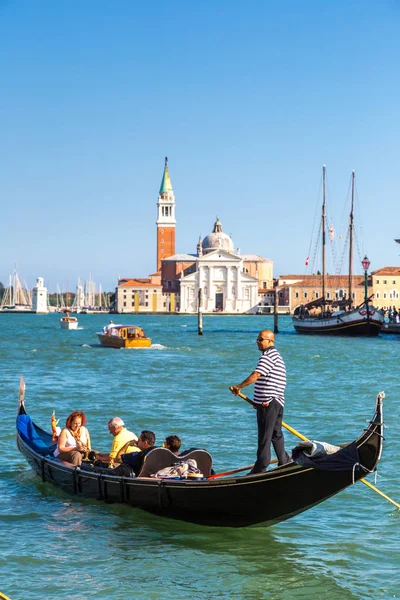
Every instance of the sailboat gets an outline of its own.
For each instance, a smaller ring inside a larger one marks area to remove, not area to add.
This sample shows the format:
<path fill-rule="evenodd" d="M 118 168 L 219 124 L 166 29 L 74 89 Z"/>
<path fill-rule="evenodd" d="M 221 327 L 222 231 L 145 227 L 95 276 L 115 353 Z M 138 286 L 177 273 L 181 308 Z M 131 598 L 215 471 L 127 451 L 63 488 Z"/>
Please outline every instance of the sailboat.
<path fill-rule="evenodd" d="M 30 291 L 27 288 L 26 283 L 22 284 L 19 278 L 16 267 L 12 275 L 9 276 L 9 283 L 4 292 L 0 307 L 0 311 L 16 313 L 28 313 L 32 312 L 32 299 Z"/>
<path fill-rule="evenodd" d="M 292 320 L 296 332 L 304 334 L 317 334 L 351 336 L 376 336 L 380 331 L 384 323 L 384 316 L 382 312 L 372 306 L 370 302 L 372 296 L 368 298 L 368 285 L 367 272 L 370 263 L 366 257 L 363 262 L 365 274 L 365 293 L 363 302 L 359 306 L 353 307 L 353 248 L 354 226 L 354 201 L 355 171 L 352 172 L 351 201 L 349 236 L 349 263 L 348 298 L 334 301 L 327 299 L 326 294 L 326 168 L 324 164 L 323 169 L 322 237 L 322 271 L 321 275 L 322 297 L 296 308 Z"/>

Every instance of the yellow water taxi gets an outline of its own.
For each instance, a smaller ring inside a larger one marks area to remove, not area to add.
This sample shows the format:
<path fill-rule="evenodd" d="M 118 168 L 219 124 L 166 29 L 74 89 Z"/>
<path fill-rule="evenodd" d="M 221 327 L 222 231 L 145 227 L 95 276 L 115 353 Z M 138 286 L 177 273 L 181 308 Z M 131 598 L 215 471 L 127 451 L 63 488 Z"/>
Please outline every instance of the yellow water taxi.
<path fill-rule="evenodd" d="M 104 327 L 103 331 L 96 333 L 99 339 L 101 344 L 104 345 L 115 348 L 142 348 L 151 346 L 151 339 L 147 337 L 144 332 L 140 327 L 132 325 L 118 325 L 111 322 L 108 326 Z"/>

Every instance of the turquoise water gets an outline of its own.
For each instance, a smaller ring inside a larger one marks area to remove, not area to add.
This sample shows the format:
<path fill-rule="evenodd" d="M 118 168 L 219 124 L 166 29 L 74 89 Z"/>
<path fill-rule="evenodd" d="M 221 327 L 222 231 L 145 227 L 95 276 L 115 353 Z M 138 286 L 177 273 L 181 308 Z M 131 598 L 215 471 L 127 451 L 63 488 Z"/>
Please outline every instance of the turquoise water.
<path fill-rule="evenodd" d="M 111 416 L 121 415 L 131 430 L 154 429 L 160 442 L 170 433 L 179 433 L 185 447 L 206 447 L 212 454 L 216 471 L 253 464 L 256 447 L 255 413 L 249 405 L 229 393 L 228 386 L 239 382 L 252 371 L 259 355 L 255 340 L 260 329 L 272 326 L 272 318 L 208 316 L 203 319 L 204 336 L 197 336 L 197 318 L 188 316 L 124 316 L 124 322 L 140 324 L 153 340 L 153 348 L 140 350 L 117 350 L 100 347 L 95 332 L 108 322 L 107 315 L 80 315 L 78 331 L 60 330 L 58 315 L 0 315 L 0 365 L 3 424 L 0 437 L 3 466 L 0 472 L 0 590 L 12 600 L 51 598 L 83 600 L 90 598 L 132 599 L 136 594 L 148 599 L 216 598 L 337 600 L 400 598 L 399 510 L 360 483 L 293 519 L 270 528 L 231 529 L 207 528 L 155 517 L 139 510 L 92 501 L 78 501 L 43 483 L 31 471 L 15 446 L 15 418 L 20 375 L 26 379 L 26 409 L 37 423 L 48 430 L 53 409 L 62 424 L 73 409 L 85 410 L 94 447 L 106 451 L 112 441 L 106 425 Z M 400 411 L 398 373 L 400 338 L 387 335 L 372 339 L 344 339 L 305 337 L 295 334 L 287 317 L 282 317 L 276 343 L 285 360 L 289 373 L 284 420 L 307 437 L 337 443 L 353 440 L 373 415 L 376 394 L 384 389 L 385 440 L 376 486 L 400 503 L 399 460 L 400 443 L 398 429 Z M 298 439 L 286 432 L 286 447 L 291 451 Z"/>

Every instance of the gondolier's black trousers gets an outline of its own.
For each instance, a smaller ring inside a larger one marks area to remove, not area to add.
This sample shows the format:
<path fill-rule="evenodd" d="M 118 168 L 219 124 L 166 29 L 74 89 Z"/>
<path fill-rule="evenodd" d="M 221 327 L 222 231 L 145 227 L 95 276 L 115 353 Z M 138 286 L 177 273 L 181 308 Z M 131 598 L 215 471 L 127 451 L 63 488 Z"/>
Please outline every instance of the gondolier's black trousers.
<path fill-rule="evenodd" d="M 256 473 L 265 472 L 270 464 L 271 456 L 271 441 L 278 460 L 279 466 L 287 463 L 290 459 L 285 450 L 284 443 L 284 439 L 282 431 L 283 409 L 282 405 L 274 398 L 267 407 L 261 406 L 257 406 L 258 443 L 257 460 L 251 472 Z"/>

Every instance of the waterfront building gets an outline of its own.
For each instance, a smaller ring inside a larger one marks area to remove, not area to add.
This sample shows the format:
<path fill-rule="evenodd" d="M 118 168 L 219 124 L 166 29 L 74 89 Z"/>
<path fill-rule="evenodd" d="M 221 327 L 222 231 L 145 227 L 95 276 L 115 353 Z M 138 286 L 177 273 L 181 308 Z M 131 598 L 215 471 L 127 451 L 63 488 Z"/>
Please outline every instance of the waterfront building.
<path fill-rule="evenodd" d="M 39 314 L 48 314 L 48 293 L 47 289 L 44 285 L 44 280 L 42 277 L 38 277 L 36 281 L 36 286 L 32 290 L 32 312 Z"/>
<path fill-rule="evenodd" d="M 296 307 L 318 299 L 322 297 L 322 284 L 320 275 L 281 275 L 278 280 L 278 293 L 282 295 L 282 304 L 288 306 L 288 310 L 293 313 Z M 349 280 L 348 275 L 326 275 L 326 292 L 325 296 L 327 300 L 342 300 L 346 299 L 348 292 L 348 284 Z M 365 291 L 365 280 L 364 275 L 354 275 L 352 278 L 352 302 L 354 306 L 358 306 L 364 301 Z M 371 289 L 371 295 L 374 290 Z M 370 279 L 369 284 L 372 284 Z"/>
<path fill-rule="evenodd" d="M 201 288 L 201 307 L 204 313 L 220 312 L 229 313 L 256 313 L 258 306 L 258 282 L 257 278 L 245 273 L 243 269 L 243 261 L 242 257 L 226 250 L 213 250 L 197 258 L 195 271 L 182 277 L 180 283 L 180 313 L 187 313 L 198 312 L 199 292 Z"/>
<path fill-rule="evenodd" d="M 174 306 L 171 307 L 175 300 L 173 294 L 163 294 L 160 282 L 160 277 L 158 273 L 154 273 L 147 278 L 120 278 L 118 282 L 118 286 L 116 290 L 116 312 L 125 314 L 136 313 L 166 312 L 175 310 Z"/>
<path fill-rule="evenodd" d="M 373 302 L 376 307 L 381 309 L 383 308 L 396 307 L 396 309 L 400 309 L 400 267 L 384 267 L 371 273 L 371 280 L 374 297 Z"/>

